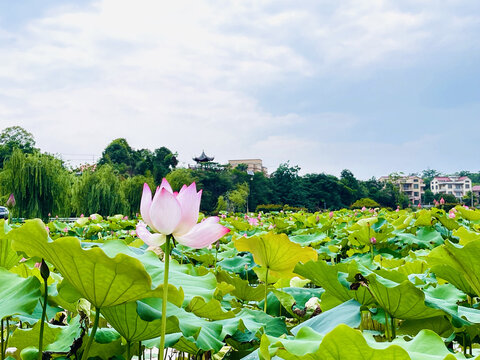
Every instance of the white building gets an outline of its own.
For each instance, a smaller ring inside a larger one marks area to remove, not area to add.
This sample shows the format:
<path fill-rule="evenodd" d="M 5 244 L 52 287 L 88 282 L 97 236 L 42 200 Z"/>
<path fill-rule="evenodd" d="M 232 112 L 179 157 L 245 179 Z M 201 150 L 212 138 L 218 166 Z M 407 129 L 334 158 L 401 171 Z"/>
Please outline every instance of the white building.
<path fill-rule="evenodd" d="M 456 176 L 448 176 L 444 177 L 436 177 L 432 180 L 430 185 L 431 191 L 435 194 L 450 194 L 460 199 L 465 196 L 468 192 L 472 191 L 472 183 L 469 177 L 464 176 L 460 177 Z"/>
<path fill-rule="evenodd" d="M 409 199 L 411 203 L 416 205 L 421 203 L 422 196 L 424 193 L 424 189 L 425 185 L 422 178 L 415 176 L 403 176 L 397 177 L 385 176 L 379 177 L 379 181 L 384 182 L 391 182 L 398 186 L 399 190 L 405 194 Z"/>

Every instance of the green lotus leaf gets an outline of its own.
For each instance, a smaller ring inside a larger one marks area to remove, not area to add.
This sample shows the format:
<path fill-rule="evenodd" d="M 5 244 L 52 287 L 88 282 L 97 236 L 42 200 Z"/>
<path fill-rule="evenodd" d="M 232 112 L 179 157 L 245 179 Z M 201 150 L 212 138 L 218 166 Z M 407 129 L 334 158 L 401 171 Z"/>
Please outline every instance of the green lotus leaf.
<path fill-rule="evenodd" d="M 311 234 L 307 234 L 290 236 L 290 240 L 295 243 L 297 243 L 303 246 L 316 245 L 317 245 L 327 240 L 327 234 L 325 233 L 315 233 Z"/>
<path fill-rule="evenodd" d="M 316 260 L 318 256 L 316 251 L 313 248 L 305 247 L 290 241 L 287 235 L 283 234 L 278 234 L 268 233 L 263 235 L 250 237 L 250 238 L 242 237 L 233 241 L 238 251 L 248 251 L 252 253 L 255 261 L 258 265 L 268 268 L 274 276 L 283 277 L 292 277 L 292 272 L 296 264 L 300 262 L 304 263 L 310 260 Z"/>
<path fill-rule="evenodd" d="M 206 351 L 212 349 L 216 351 L 222 348 L 223 344 L 221 336 L 222 330 L 222 325 L 216 322 L 210 322 L 198 317 L 194 314 L 172 304 L 167 302 L 167 319 L 177 326 L 175 330 L 172 325 L 168 330 L 177 332 L 181 331 L 183 335 L 188 341 L 193 342 L 200 349 Z M 137 302 L 137 311 L 141 319 L 148 321 L 153 321 L 160 320 L 162 316 L 161 310 L 162 308 L 162 299 L 158 298 L 148 298 Z"/>
<path fill-rule="evenodd" d="M 300 359 L 305 360 L 310 359 L 343 360 L 347 359 L 352 360 L 410 360 L 408 353 L 399 346 L 389 344 L 388 348 L 384 349 L 377 349 L 368 344 L 360 331 L 351 328 L 341 323 L 326 335 L 322 335 L 307 327 L 301 328 L 295 337 L 290 339 L 274 338 L 263 334 L 259 352 L 261 359 L 270 359 L 275 355 L 283 359 Z"/>
<path fill-rule="evenodd" d="M 344 264 L 328 265 L 324 260 L 319 260 L 316 262 L 310 261 L 305 264 L 298 264 L 295 268 L 295 273 L 311 280 L 315 284 L 325 289 L 325 292 L 322 296 L 322 310 L 325 311 L 332 307 L 349 300 L 354 299 L 363 304 L 368 305 L 372 303 L 373 299 L 371 295 L 365 287 L 359 287 L 358 290 L 350 290 L 350 287 L 345 285 L 340 282 L 340 278 L 344 278 L 350 275 L 352 276 L 358 273 L 358 269 L 354 263 L 349 264 Z M 324 306 L 324 297 L 329 297 L 339 300 L 335 302 L 329 301 L 329 306 Z"/>
<path fill-rule="evenodd" d="M 24 329 L 18 328 L 14 331 L 9 341 L 9 346 L 17 348 L 16 352 L 13 354 L 19 358 L 20 351 L 28 347 L 38 347 L 39 338 L 40 334 L 40 323 L 38 320 L 33 327 L 28 329 Z M 53 325 L 47 323 L 44 325 L 43 342 L 46 346 L 47 345 L 54 342 L 56 337 L 59 335 L 62 330 L 63 326 L 59 326 Z"/>
<path fill-rule="evenodd" d="M 62 331 L 56 336 L 55 341 L 52 342 L 45 347 L 45 351 L 56 353 L 69 353 L 72 345 L 76 340 L 81 338 L 84 334 L 84 326 L 80 320 L 80 316 L 77 316 L 70 321 L 68 326 L 62 327 Z"/>
<path fill-rule="evenodd" d="M 273 290 L 267 297 L 267 313 L 273 316 L 278 316 L 282 315 L 281 310 L 282 306 L 292 317 L 302 318 L 301 314 L 293 312 L 294 309 L 305 310 L 305 305 L 307 301 L 313 297 L 320 298 L 324 291 L 324 289 L 318 288 L 302 288 L 286 287 L 277 290 Z M 313 309 L 308 313 L 304 315 L 309 317 L 313 314 Z M 262 309 L 264 305 L 264 299 L 258 305 Z"/>
<path fill-rule="evenodd" d="M 273 336 L 278 337 L 287 334 L 287 328 L 282 318 L 274 317 L 271 316 L 262 311 L 249 309 L 250 308 L 244 308 L 236 314 L 235 318 L 216 321 L 215 323 L 223 325 L 222 333 L 222 337 L 236 333 L 238 330 L 242 332 L 247 331 L 253 334 L 260 334 L 264 333 Z"/>
<path fill-rule="evenodd" d="M 77 290 L 86 299 L 98 308 L 112 306 L 151 296 L 163 296 L 163 284 L 152 284 L 152 279 L 145 269 L 144 265 L 137 259 L 119 252 L 113 257 L 108 256 L 101 248 L 95 247 L 88 249 L 83 249 L 79 240 L 73 237 L 64 237 L 53 241 L 49 239 L 44 225 L 40 220 L 29 220 L 19 228 L 11 231 L 13 250 L 25 252 L 29 256 L 35 256 L 43 258 L 55 266 L 59 271 Z M 169 285 L 169 301 L 177 303 L 183 302 L 183 294 L 172 285 Z"/>
<path fill-rule="evenodd" d="M 264 298 L 265 290 L 265 284 L 260 284 L 255 287 L 249 285 L 248 281 L 240 279 L 239 276 L 231 275 L 224 271 L 219 271 L 217 274 L 217 280 L 220 284 L 222 282 L 233 285 L 236 288 L 230 292 L 239 299 L 245 301 L 259 301 Z"/>
<path fill-rule="evenodd" d="M 169 284 L 182 288 L 184 296 L 183 304 L 186 305 L 196 296 L 201 296 L 206 300 L 212 299 L 216 288 L 217 282 L 214 274 L 205 269 L 205 275 L 198 274 L 201 268 L 190 265 L 182 265 L 174 260 L 170 262 L 169 275 Z M 163 283 L 164 275 L 164 263 L 160 261 L 155 253 L 151 251 L 141 252 L 129 247 L 123 242 L 119 240 L 110 240 L 103 245 L 102 248 L 108 256 L 113 257 L 120 253 L 137 259 L 141 262 L 152 279 L 153 283 L 159 284 Z M 175 300 L 169 298 L 170 301 L 175 303 Z"/>
<path fill-rule="evenodd" d="M 444 245 L 433 250 L 427 258 L 429 265 L 432 266 L 432 271 L 436 272 L 440 270 L 441 274 L 439 276 L 450 282 L 466 293 L 480 295 L 480 241 L 472 241 L 463 246 L 456 245 L 447 240 Z M 455 276 L 455 271 L 458 274 Z"/>
<path fill-rule="evenodd" d="M 158 337 L 160 333 L 161 325 L 161 320 L 145 321 L 140 318 L 137 312 L 137 305 L 135 301 L 126 303 L 111 307 L 102 308 L 102 314 L 111 326 L 123 336 L 128 341 L 133 342 L 142 341 Z M 179 331 L 177 322 L 172 318 L 167 318 L 167 333 L 171 333 Z"/>
<path fill-rule="evenodd" d="M 432 225 L 432 215 L 430 210 L 423 209 L 421 210 L 416 212 L 415 215 L 416 220 L 415 221 L 414 226 L 419 227 L 427 227 Z"/>
<path fill-rule="evenodd" d="M 4 219 L 0 219 L 0 267 L 7 268 L 5 269 L 10 269 L 14 266 L 18 264 L 18 263 L 23 257 L 19 255 L 11 248 L 11 240 L 7 233 L 11 230 L 7 223 Z"/>
<path fill-rule="evenodd" d="M 470 221 L 476 221 L 480 220 L 480 211 L 478 210 L 476 210 L 468 209 L 462 206 L 458 205 L 455 208 L 461 215 L 464 218 Z"/>
<path fill-rule="evenodd" d="M 291 333 L 295 335 L 304 327 L 308 327 L 320 334 L 324 335 L 331 331 L 339 324 L 344 324 L 354 328 L 358 327 L 361 322 L 361 316 L 360 309 L 362 305 L 354 299 L 352 299 L 334 308 L 324 312 L 308 320 L 307 320 L 291 329 Z"/>
<path fill-rule="evenodd" d="M 398 334 L 402 334 L 414 336 L 424 329 L 432 330 L 440 336 L 447 338 L 453 333 L 454 329 L 452 325 L 447 316 L 437 316 L 432 318 L 422 319 L 418 319 L 406 320 L 401 323 L 397 332 Z"/>
<path fill-rule="evenodd" d="M 387 279 L 375 274 L 371 274 L 367 276 L 369 288 L 379 305 L 392 316 L 399 319 L 420 319 L 444 315 L 443 311 L 429 307 L 425 303 L 425 296 L 424 292 L 417 288 L 408 280 L 398 283 Z"/>
<path fill-rule="evenodd" d="M 433 331 L 427 329 L 423 329 L 417 334 L 413 340 L 407 341 L 400 337 L 398 337 L 390 343 L 386 342 L 376 342 L 373 336 L 369 335 L 365 335 L 368 345 L 381 349 L 385 349 L 393 344 L 402 348 L 408 352 L 411 360 L 444 360 L 467 359 L 462 353 L 453 353 L 446 347 L 443 339 Z M 471 358 L 478 360 L 480 357 Z"/>
<path fill-rule="evenodd" d="M 453 231 L 453 235 L 459 238 L 459 244 L 461 245 L 465 245 L 469 242 L 477 240 L 480 240 L 480 234 L 477 232 L 468 230 L 468 229 L 462 226 L 457 229 Z"/>
<path fill-rule="evenodd" d="M 431 271 L 439 278 L 443 279 L 447 281 L 465 293 L 471 296 L 475 296 L 475 291 L 464 276 L 461 271 L 458 271 L 458 265 L 455 260 L 451 257 L 445 247 L 437 247 L 431 251 L 427 259 L 427 264 L 431 267 Z"/>
<path fill-rule="evenodd" d="M 432 215 L 439 220 L 442 225 L 449 230 L 454 230 L 459 228 L 460 226 L 456 220 L 448 217 L 444 211 L 436 208 L 432 208 L 434 209 L 431 209 Z"/>
<path fill-rule="evenodd" d="M 217 300 L 213 299 L 207 302 L 201 297 L 194 297 L 190 302 L 186 308 L 187 311 L 191 312 L 200 317 L 205 318 L 212 320 L 219 320 L 231 318 L 235 317 L 235 314 L 231 311 L 226 311 L 221 307 L 221 303 Z"/>
<path fill-rule="evenodd" d="M 36 277 L 32 277 L 25 279 L 15 274 L 11 273 L 7 270 L 0 267 L 0 319 L 15 315 L 31 314 L 34 310 L 41 294 L 40 286 L 41 286 L 40 282 Z"/>

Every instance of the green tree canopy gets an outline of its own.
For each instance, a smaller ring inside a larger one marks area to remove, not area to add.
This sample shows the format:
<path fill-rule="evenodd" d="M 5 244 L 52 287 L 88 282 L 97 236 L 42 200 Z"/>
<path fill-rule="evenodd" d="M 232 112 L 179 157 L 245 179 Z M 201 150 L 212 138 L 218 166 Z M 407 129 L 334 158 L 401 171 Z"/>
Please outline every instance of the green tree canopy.
<path fill-rule="evenodd" d="M 20 149 L 15 149 L 10 157 L 5 163 L 4 169 L 0 174 L 0 180 L 2 196 L 7 196 L 11 193 L 15 194 L 16 204 L 13 215 L 28 218 L 32 218 L 39 217 L 45 219 L 49 213 L 63 215 L 69 215 L 70 211 L 69 195 L 71 186 L 72 176 L 63 165 L 62 161 L 50 155 L 37 152 L 33 154 L 24 154 Z"/>

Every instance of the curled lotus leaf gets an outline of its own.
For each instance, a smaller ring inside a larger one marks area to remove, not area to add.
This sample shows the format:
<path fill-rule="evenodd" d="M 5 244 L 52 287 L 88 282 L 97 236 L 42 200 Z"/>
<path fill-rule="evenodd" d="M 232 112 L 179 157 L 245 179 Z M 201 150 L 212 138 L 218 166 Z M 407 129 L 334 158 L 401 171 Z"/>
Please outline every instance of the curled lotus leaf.
<path fill-rule="evenodd" d="M 54 266 L 82 296 L 98 308 L 112 306 L 148 297 L 162 297 L 163 291 L 163 284 L 153 284 L 152 279 L 141 262 L 137 259 L 122 253 L 118 253 L 110 257 L 99 247 L 93 247 L 89 249 L 83 249 L 80 240 L 74 237 L 62 237 L 54 241 L 50 239 L 42 220 L 28 220 L 23 226 L 11 231 L 13 249 L 25 253 L 31 257 L 39 257 L 43 258 Z M 182 304 L 183 300 L 183 293 L 176 289 L 173 285 L 169 285 L 169 301 Z"/>

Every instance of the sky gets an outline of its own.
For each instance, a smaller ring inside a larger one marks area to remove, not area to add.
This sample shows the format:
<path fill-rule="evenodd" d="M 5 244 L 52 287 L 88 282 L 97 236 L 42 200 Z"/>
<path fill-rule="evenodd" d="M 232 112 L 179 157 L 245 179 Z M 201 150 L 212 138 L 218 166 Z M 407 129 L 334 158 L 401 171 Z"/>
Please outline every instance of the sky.
<path fill-rule="evenodd" d="M 260 158 L 271 173 L 284 162 L 300 166 L 302 174 L 323 172 L 338 175 L 344 169 L 349 169 L 361 180 L 397 172 L 411 173 L 430 168 L 447 174 L 461 170 L 480 171 L 480 2 L 476 0 L 311 0 L 295 1 L 273 0 L 197 0 L 193 1 L 123 0 L 76 1 L 68 0 L 0 0 L 0 130 L 17 124 L 32 133 L 40 150 L 57 154 L 72 162 L 93 162 L 114 138 L 125 138 L 134 149 L 167 147 L 177 153 L 181 166 L 186 166 L 203 151 L 223 164 L 230 159 Z"/>

